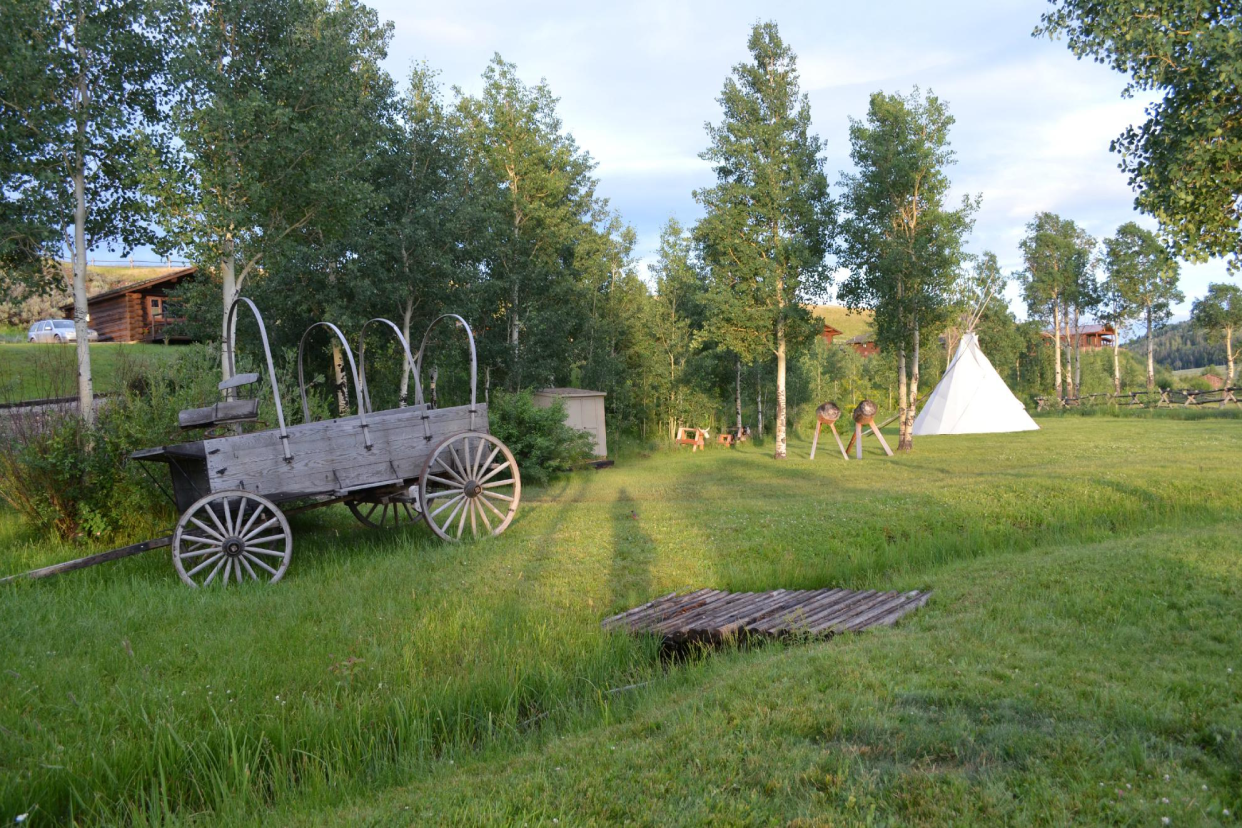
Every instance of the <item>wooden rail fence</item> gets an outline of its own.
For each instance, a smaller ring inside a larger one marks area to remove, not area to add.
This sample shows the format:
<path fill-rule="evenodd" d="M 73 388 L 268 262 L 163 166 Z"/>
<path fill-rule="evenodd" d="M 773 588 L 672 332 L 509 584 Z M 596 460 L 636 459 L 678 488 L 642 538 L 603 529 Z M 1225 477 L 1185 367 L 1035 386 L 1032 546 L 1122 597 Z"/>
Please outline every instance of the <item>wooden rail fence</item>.
<path fill-rule="evenodd" d="M 1221 389 L 1204 391 L 1188 389 L 1158 389 L 1151 391 L 1130 391 L 1119 394 L 1111 393 L 1099 393 L 1070 398 L 1040 396 L 1034 397 L 1038 411 L 1051 410 L 1053 406 L 1060 408 L 1070 408 L 1084 405 L 1117 404 L 1123 407 L 1144 407 L 1165 408 L 1205 406 L 1215 404 L 1222 408 L 1231 404 L 1242 407 L 1236 395 L 1242 391 L 1242 387 L 1230 387 Z"/>

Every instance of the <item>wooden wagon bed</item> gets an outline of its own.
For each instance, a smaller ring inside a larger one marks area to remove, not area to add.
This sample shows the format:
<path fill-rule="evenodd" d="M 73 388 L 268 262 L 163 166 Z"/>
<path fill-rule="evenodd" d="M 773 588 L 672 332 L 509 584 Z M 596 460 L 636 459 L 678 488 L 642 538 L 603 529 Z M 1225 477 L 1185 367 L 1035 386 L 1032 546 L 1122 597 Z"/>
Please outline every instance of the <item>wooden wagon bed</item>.
<path fill-rule="evenodd" d="M 823 637 L 895 624 L 900 618 L 924 605 L 932 593 L 924 591 L 885 592 L 832 589 L 734 593 L 709 589 L 702 589 L 686 594 L 673 593 L 600 622 L 604 629 L 657 634 L 672 642 L 699 641 L 716 641 L 743 636 L 777 637 L 802 634 Z"/>

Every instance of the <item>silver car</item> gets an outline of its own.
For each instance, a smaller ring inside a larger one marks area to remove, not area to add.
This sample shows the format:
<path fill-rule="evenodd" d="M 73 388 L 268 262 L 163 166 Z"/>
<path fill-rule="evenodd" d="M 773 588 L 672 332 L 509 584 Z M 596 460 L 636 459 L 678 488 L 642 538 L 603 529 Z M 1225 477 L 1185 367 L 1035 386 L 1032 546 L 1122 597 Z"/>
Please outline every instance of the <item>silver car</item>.
<path fill-rule="evenodd" d="M 73 320 L 56 319 L 58 320 L 43 320 L 33 323 L 28 330 L 27 341 L 31 343 L 40 342 L 50 342 L 63 343 L 76 341 L 76 330 Z M 98 341 L 99 337 L 98 333 L 93 329 L 88 328 L 88 342 Z"/>

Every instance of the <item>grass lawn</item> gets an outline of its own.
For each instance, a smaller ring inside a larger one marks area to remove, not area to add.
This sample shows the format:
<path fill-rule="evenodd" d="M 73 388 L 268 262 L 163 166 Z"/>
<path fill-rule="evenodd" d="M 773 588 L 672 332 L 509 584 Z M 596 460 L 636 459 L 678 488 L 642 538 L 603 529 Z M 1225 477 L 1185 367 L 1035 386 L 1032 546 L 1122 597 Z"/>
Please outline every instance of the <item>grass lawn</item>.
<path fill-rule="evenodd" d="M 1040 433 L 919 439 L 913 456 L 884 459 L 870 440 L 864 463 L 807 459 L 807 441 L 794 441 L 791 460 L 777 465 L 762 448 L 655 454 L 530 491 L 512 528 L 499 539 L 460 546 L 440 545 L 421 527 L 386 536 L 358 528 L 342 507 L 296 519 L 292 568 L 277 586 L 193 592 L 178 582 L 164 553 L 0 590 L 0 822 L 30 811 L 30 825 L 60 820 L 317 825 L 524 824 L 1130 824 L 1229 824 L 1242 799 L 1242 559 L 1236 550 L 1242 471 L 1242 420 L 1061 417 L 1042 419 Z M 831 641 L 755 646 L 667 664 L 653 641 L 600 632 L 599 618 L 678 588 L 769 589 L 830 586 L 936 590 L 930 604 L 894 628 Z M 26 534 L 10 513 L 0 513 L 0 570 L 11 572 L 79 554 Z"/>
<path fill-rule="evenodd" d="M 45 343 L 32 344 L 21 342 L 0 342 L 0 402 L 16 402 L 24 400 L 69 396 L 76 396 L 76 345 Z M 94 389 L 98 394 L 116 390 L 116 382 L 122 365 L 128 360 L 166 359 L 175 353 L 175 348 L 159 344 L 93 343 L 90 348 Z"/>

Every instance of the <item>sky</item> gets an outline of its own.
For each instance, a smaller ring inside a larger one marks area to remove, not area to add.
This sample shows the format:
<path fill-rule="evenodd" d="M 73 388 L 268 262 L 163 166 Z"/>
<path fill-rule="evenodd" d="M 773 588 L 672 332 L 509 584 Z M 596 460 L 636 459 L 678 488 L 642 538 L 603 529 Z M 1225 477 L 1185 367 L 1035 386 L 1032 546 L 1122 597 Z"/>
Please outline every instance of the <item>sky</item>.
<path fill-rule="evenodd" d="M 823 139 L 831 182 L 850 168 L 848 119 L 864 117 L 872 91 L 908 93 L 916 84 L 945 100 L 957 121 L 950 135 L 958 163 L 950 169 L 954 203 L 964 194 L 983 195 L 969 249 L 994 251 L 1007 271 L 1020 268 L 1018 243 L 1035 212 L 1049 210 L 1074 220 L 1100 240 L 1130 219 L 1154 229 L 1155 222 L 1133 210 L 1133 195 L 1108 143 L 1128 125 L 1142 122 L 1145 100 L 1122 98 L 1126 77 L 1096 63 L 1076 60 L 1063 42 L 1030 36 L 1047 4 L 1038 0 L 958 0 L 954 2 L 812 3 L 666 2 L 590 3 L 409 2 L 372 0 L 381 18 L 395 24 L 386 68 L 400 81 L 418 60 L 437 68 L 445 87 L 478 93 L 485 64 L 497 53 L 515 65 L 526 84 L 547 80 L 565 127 L 597 163 L 598 191 L 637 233 L 641 265 L 654 260 L 660 229 L 670 216 L 689 226 L 702 214 L 691 193 L 713 182 L 711 166 L 697 157 L 707 145 L 705 123 L 719 121 L 718 96 L 731 67 L 748 59 L 746 41 L 753 23 L 773 19 L 797 56 L 802 88 L 809 96 L 815 132 Z M 1176 308 L 1175 318 L 1186 318 L 1191 300 L 1205 293 L 1208 282 L 1227 278 L 1222 261 L 1183 267 L 1182 288 L 1188 300 Z M 1018 315 L 1024 315 L 1016 283 L 1006 293 Z"/>

